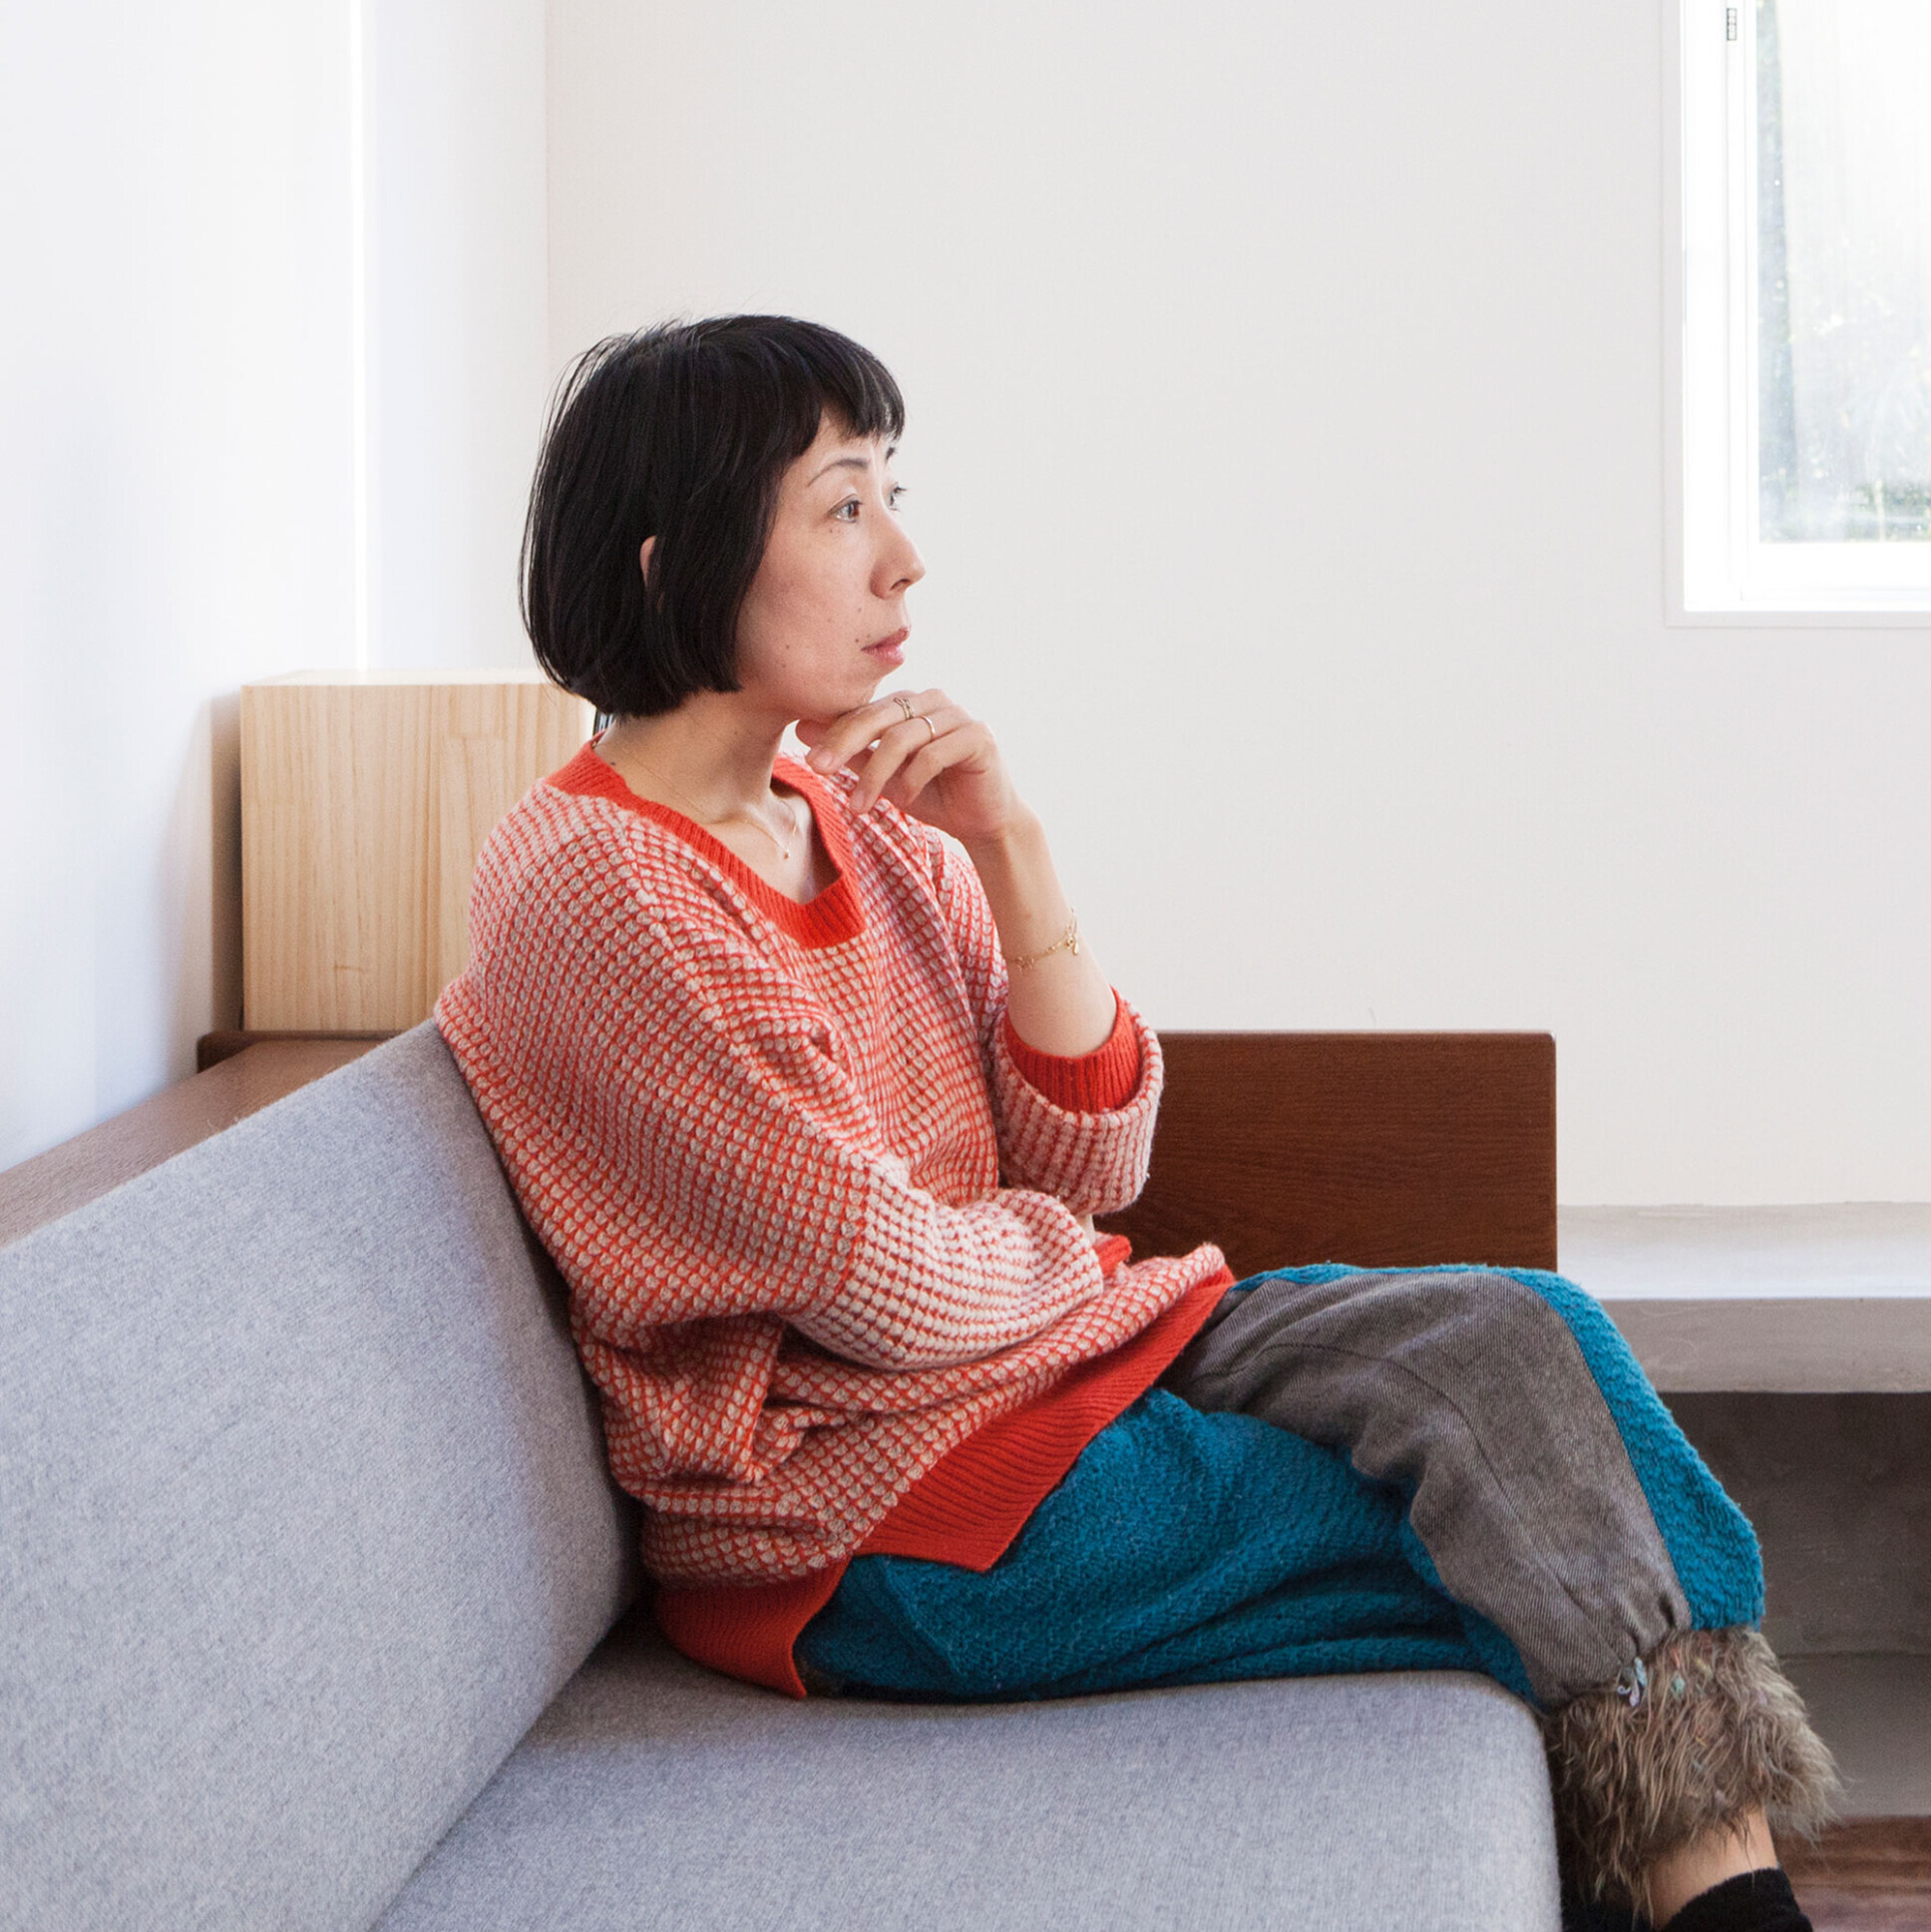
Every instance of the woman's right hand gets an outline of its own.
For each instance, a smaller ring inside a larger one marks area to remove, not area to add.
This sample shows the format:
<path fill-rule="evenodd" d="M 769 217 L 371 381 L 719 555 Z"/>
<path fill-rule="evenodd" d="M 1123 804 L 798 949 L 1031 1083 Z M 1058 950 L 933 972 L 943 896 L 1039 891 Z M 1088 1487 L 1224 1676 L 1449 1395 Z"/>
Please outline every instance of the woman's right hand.
<path fill-rule="evenodd" d="M 850 801 L 853 810 L 863 814 L 883 795 L 903 811 L 956 837 L 966 846 L 1007 837 L 1031 816 L 1017 793 L 990 729 L 936 688 L 877 699 L 828 721 L 799 719 L 795 729 L 809 749 L 807 764 L 821 773 L 848 766 L 860 779 Z"/>

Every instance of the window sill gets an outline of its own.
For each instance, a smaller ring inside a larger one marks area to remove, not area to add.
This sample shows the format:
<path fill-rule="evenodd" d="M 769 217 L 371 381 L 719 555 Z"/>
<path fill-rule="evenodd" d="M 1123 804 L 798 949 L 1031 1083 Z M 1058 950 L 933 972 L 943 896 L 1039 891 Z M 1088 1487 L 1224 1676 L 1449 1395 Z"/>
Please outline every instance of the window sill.
<path fill-rule="evenodd" d="M 1603 1303 L 1657 1386 L 1665 1390 L 1756 1390 L 1786 1392 L 1905 1392 L 1931 1390 L 1931 1203 L 1757 1207 L 1565 1208 L 1558 1211 L 1561 1270 Z"/>

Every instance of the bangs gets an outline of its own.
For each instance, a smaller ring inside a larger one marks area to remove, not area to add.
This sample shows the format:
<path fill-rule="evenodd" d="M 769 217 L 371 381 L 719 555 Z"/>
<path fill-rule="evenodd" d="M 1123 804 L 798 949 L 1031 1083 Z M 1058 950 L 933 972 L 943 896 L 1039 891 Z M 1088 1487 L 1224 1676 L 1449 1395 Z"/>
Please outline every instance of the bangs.
<path fill-rule="evenodd" d="M 762 442 L 764 461 L 787 465 L 809 450 L 826 418 L 854 437 L 898 439 L 905 428 L 905 405 L 894 377 L 878 357 L 843 334 L 789 317 L 725 317 L 691 326 L 689 383 L 718 440 L 739 450 Z"/>
<path fill-rule="evenodd" d="M 905 429 L 905 410 L 901 393 L 888 368 L 873 354 L 845 336 L 814 330 L 800 341 L 798 361 L 801 374 L 808 380 L 819 408 L 814 412 L 812 435 L 795 454 L 800 454 L 816 436 L 819 417 L 829 416 L 842 428 L 856 437 L 898 439 Z"/>

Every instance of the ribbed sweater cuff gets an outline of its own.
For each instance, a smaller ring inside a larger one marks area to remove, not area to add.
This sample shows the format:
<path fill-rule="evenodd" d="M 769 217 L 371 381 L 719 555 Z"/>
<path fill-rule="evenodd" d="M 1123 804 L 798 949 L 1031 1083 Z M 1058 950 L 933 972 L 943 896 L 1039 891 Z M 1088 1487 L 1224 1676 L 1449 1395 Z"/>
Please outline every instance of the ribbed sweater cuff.
<path fill-rule="evenodd" d="M 1085 1056 L 1063 1057 L 1043 1053 L 1025 1043 L 1015 1031 L 1008 1012 L 1003 1022 L 1007 1049 L 1018 1072 L 1041 1096 L 1067 1112 L 1104 1113 L 1125 1105 L 1138 1089 L 1141 1069 L 1138 1040 L 1125 1007 L 1115 993 L 1116 1009 L 1112 1033 L 1100 1047 Z"/>

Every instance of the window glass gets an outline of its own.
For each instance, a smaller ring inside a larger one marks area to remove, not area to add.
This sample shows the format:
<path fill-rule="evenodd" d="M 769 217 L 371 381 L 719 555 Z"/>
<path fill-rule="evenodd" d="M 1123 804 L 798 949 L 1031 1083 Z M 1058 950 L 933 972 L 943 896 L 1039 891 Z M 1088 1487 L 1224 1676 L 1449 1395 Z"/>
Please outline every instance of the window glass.
<path fill-rule="evenodd" d="M 1757 539 L 1764 544 L 1931 542 L 1931 0 L 1754 0 L 1755 215 Z"/>

